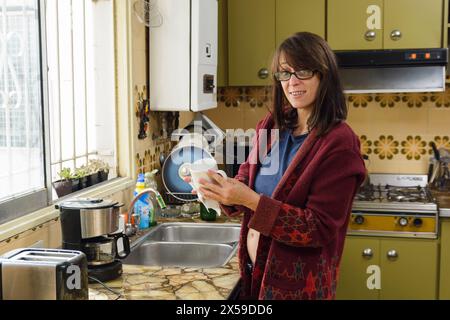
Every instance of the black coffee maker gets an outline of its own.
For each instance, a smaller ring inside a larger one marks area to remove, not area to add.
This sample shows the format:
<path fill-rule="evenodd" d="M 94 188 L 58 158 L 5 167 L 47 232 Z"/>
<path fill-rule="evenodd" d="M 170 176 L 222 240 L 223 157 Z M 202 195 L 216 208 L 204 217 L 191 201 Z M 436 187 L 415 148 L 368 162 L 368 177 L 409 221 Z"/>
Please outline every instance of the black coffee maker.
<path fill-rule="evenodd" d="M 75 198 L 56 205 L 56 208 L 60 210 L 63 249 L 74 250 L 78 250 L 83 252 L 87 255 L 89 281 L 94 283 L 95 279 L 103 282 L 112 280 L 121 276 L 122 272 L 122 264 L 120 260 L 126 258 L 130 252 L 130 245 L 128 237 L 121 231 L 118 231 L 119 227 L 119 223 L 120 207 L 124 205 L 110 200 L 94 199 L 87 199 Z M 118 252 L 118 245 L 122 239 L 123 251 Z"/>

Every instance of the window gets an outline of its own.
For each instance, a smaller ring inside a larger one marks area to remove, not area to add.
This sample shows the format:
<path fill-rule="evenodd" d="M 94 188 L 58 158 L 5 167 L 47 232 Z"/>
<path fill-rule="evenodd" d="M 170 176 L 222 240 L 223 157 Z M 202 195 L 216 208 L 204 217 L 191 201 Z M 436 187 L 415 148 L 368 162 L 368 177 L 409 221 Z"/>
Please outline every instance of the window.
<path fill-rule="evenodd" d="M 98 158 L 107 161 L 111 167 L 115 168 L 115 105 L 113 15 L 112 1 L 72 0 L 47 0 L 46 18 L 47 22 L 47 50 L 49 73 L 49 96 L 51 151 L 51 168 L 52 182 L 59 179 L 58 173 L 64 168 L 69 168 L 73 170 L 87 164 L 88 160 Z M 114 169 L 110 174 L 110 178 L 115 174 Z"/>
<path fill-rule="evenodd" d="M 109 178 L 116 176 L 115 98 L 113 0 L 98 1 L 89 0 L 0 0 L 0 224 L 7 221 L 51 204 L 56 197 L 51 183 L 59 179 L 58 173 L 64 168 L 74 169 L 86 164 L 91 159 L 102 159 L 111 166 Z"/>

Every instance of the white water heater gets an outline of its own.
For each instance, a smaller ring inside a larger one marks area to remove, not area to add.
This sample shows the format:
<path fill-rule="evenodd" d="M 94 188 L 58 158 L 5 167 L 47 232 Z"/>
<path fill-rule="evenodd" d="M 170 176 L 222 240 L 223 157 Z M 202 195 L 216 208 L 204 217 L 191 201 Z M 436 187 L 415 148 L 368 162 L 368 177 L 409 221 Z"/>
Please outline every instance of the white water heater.
<path fill-rule="evenodd" d="M 158 10 L 164 22 L 158 27 L 150 27 L 150 109 L 156 111 L 201 111 L 217 107 L 218 18 L 218 0 L 158 0 L 152 10 Z"/>

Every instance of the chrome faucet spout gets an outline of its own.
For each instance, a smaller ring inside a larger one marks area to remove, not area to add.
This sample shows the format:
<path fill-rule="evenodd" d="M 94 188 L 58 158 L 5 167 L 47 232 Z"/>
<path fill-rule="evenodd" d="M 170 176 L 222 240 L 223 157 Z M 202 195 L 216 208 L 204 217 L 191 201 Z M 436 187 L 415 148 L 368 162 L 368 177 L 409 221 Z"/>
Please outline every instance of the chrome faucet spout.
<path fill-rule="evenodd" d="M 136 195 L 131 202 L 129 207 L 127 220 L 125 228 L 125 232 L 127 236 L 131 236 L 135 234 L 138 230 L 138 226 L 139 224 L 135 222 L 133 225 L 131 222 L 131 218 L 132 214 L 136 218 L 139 218 L 137 214 L 134 213 L 134 206 L 137 201 L 144 195 L 146 194 L 150 194 L 154 193 L 155 197 L 159 197 L 160 193 L 156 190 L 152 188 L 146 188 Z"/>

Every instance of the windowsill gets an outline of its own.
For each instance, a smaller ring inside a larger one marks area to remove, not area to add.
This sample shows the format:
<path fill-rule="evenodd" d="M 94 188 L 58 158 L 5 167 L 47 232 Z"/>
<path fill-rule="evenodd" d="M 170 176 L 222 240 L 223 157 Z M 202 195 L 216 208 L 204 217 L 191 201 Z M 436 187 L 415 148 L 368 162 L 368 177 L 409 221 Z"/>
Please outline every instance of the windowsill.
<path fill-rule="evenodd" d="M 0 241 L 3 241 L 14 236 L 59 217 L 59 210 L 55 209 L 55 205 L 53 205 L 13 220 L 12 220 L 0 225 Z M 86 192 L 81 191 L 73 195 L 75 197 L 95 197 L 104 198 L 133 186 L 135 182 L 129 178 L 116 178 L 97 187 L 84 191 Z M 70 198 L 70 196 L 68 196 L 62 200 Z M 55 204 L 59 202 L 56 200 Z"/>

